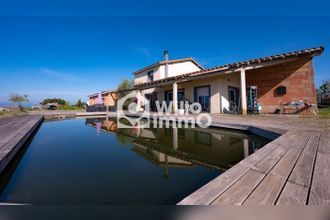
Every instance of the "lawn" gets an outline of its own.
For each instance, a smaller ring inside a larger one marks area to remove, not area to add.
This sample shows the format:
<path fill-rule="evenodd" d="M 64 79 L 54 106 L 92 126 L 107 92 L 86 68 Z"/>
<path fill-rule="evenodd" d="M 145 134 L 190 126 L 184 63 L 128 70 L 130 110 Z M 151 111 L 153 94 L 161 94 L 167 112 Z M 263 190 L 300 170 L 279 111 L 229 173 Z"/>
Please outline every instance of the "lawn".
<path fill-rule="evenodd" d="M 319 108 L 319 117 L 322 118 L 330 118 L 330 107 L 326 107 L 328 108 Z"/>

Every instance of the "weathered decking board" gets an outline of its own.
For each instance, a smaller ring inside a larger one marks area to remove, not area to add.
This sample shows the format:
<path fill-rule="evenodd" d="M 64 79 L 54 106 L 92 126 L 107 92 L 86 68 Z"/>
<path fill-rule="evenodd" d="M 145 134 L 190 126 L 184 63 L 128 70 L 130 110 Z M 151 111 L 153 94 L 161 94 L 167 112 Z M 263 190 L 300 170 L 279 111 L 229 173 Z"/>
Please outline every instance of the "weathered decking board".
<path fill-rule="evenodd" d="M 16 154 L 17 152 L 23 145 L 26 141 L 33 133 L 40 123 L 42 122 L 43 118 L 42 116 L 32 115 L 20 115 L 22 116 L 11 117 L 0 119 L 0 174 L 4 170 Z"/>
<path fill-rule="evenodd" d="M 321 131 L 289 131 L 239 163 L 177 204 L 182 205 L 232 205 L 236 204 L 251 205 L 274 204 L 309 204 L 313 205 L 326 204 L 330 204 L 330 135 Z"/>
<path fill-rule="evenodd" d="M 326 133 L 321 133 L 319 142 L 319 146 L 317 151 L 314 169 L 311 187 L 308 202 L 307 204 L 312 205 L 330 205 L 330 186 L 329 182 L 330 172 L 330 135 Z"/>

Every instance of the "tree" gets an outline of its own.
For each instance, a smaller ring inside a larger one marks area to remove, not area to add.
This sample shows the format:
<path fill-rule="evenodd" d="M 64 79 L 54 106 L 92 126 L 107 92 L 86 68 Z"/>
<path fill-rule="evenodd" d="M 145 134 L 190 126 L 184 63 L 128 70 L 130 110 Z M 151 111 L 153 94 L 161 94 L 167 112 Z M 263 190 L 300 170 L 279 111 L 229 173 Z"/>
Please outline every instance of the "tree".
<path fill-rule="evenodd" d="M 48 103 L 58 103 L 60 105 L 65 105 L 66 101 L 60 98 L 46 98 L 48 99 L 44 99 L 41 103 L 40 101 L 40 104 L 44 105 Z"/>
<path fill-rule="evenodd" d="M 75 105 L 76 107 L 83 108 L 84 107 L 86 103 L 81 101 L 81 99 L 78 99 Z"/>
<path fill-rule="evenodd" d="M 70 102 L 69 101 L 65 101 L 64 107 L 65 106 L 71 106 Z"/>
<path fill-rule="evenodd" d="M 328 94 L 329 90 L 328 86 L 330 83 L 328 80 L 324 81 L 323 83 L 319 88 L 321 95 L 321 102 L 323 101 L 323 97 L 327 94 Z"/>
<path fill-rule="evenodd" d="M 28 95 L 25 94 L 23 95 L 16 94 L 12 93 L 9 98 L 9 101 L 15 103 L 13 104 L 17 103 L 21 110 L 22 109 L 23 109 L 22 103 L 27 102 L 29 102 Z"/>
<path fill-rule="evenodd" d="M 134 86 L 134 84 L 132 80 L 124 79 L 119 85 L 117 89 L 118 89 L 118 94 L 120 99 L 121 98 L 128 94 L 129 92 L 128 90 L 132 89 Z"/>

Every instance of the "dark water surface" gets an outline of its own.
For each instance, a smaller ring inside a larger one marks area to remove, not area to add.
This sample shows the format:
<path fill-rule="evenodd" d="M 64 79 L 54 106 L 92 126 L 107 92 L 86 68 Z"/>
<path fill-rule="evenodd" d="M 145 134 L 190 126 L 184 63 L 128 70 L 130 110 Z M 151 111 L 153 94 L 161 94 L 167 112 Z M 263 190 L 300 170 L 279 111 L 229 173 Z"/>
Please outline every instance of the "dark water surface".
<path fill-rule="evenodd" d="M 269 140 L 232 130 L 191 128 L 187 129 L 168 128 L 148 129 L 117 129 L 116 119 L 108 119 L 79 119 L 49 122 L 44 122 L 35 136 L 21 153 L 6 171 L 0 178 L 0 202 L 8 202 L 42 204 L 175 204 L 223 172 L 266 144 Z"/>

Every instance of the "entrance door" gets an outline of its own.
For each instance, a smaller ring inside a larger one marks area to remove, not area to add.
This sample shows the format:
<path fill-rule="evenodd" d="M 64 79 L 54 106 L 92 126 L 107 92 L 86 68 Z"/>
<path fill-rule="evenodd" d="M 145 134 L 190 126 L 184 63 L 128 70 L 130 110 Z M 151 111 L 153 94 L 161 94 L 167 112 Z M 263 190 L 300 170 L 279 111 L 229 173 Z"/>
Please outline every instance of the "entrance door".
<path fill-rule="evenodd" d="M 239 97 L 240 99 L 239 93 L 239 89 L 237 87 L 233 87 L 229 86 L 228 89 L 228 95 L 229 107 L 231 111 L 239 111 Z"/>
<path fill-rule="evenodd" d="M 145 98 L 149 100 L 150 104 L 150 111 L 157 111 L 157 108 L 155 103 L 157 99 L 157 92 L 152 92 L 154 93 L 146 94 L 145 93 Z"/>
<path fill-rule="evenodd" d="M 204 86 L 202 87 L 195 87 L 194 90 L 194 101 L 200 103 L 202 107 L 202 112 L 210 112 L 210 86 Z"/>

